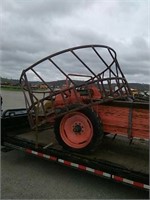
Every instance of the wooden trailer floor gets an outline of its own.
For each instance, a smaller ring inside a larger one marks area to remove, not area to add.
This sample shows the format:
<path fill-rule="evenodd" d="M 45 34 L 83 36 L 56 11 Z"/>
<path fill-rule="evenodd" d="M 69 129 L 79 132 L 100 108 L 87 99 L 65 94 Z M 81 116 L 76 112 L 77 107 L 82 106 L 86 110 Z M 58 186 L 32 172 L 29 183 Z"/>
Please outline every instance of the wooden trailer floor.
<path fill-rule="evenodd" d="M 105 136 L 101 144 L 97 150 L 89 155 L 90 154 L 86 155 L 80 154 L 80 156 L 84 158 L 95 159 L 96 161 L 101 160 L 105 161 L 119 165 L 124 168 L 138 172 L 149 174 L 149 146 L 148 141 L 138 140 L 133 140 L 132 144 L 129 145 L 129 141 L 127 138 L 118 136 L 113 140 L 113 136 L 112 135 L 109 135 Z M 52 129 L 48 129 L 43 131 L 38 132 L 38 140 L 39 144 L 41 144 L 46 148 L 51 147 L 59 150 L 63 149 L 57 142 L 56 140 Z M 32 131 L 19 135 L 15 137 L 37 143 L 36 142 L 37 140 L 36 136 L 36 132 Z M 72 153 L 75 155 L 78 153 Z"/>

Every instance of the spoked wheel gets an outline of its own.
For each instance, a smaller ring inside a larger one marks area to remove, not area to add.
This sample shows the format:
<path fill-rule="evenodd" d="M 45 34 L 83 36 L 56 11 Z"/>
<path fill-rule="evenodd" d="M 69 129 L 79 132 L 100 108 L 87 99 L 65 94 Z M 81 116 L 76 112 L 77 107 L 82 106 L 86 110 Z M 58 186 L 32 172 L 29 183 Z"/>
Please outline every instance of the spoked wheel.
<path fill-rule="evenodd" d="M 66 149 L 74 151 L 86 152 L 89 151 L 94 150 L 98 145 L 103 136 L 102 126 L 101 125 L 100 120 L 97 116 L 95 112 L 88 108 L 87 108 L 80 111 L 72 112 L 67 114 L 60 118 L 56 120 L 54 130 L 55 128 L 55 134 L 58 141 L 60 145 L 61 145 Z"/>

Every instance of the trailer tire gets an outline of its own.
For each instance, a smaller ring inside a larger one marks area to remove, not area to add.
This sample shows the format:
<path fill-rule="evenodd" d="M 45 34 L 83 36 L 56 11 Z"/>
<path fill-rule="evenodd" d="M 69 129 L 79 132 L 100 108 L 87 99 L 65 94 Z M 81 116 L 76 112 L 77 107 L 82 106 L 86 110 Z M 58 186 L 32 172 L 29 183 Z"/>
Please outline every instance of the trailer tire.
<path fill-rule="evenodd" d="M 70 112 L 59 118 L 55 120 L 54 128 L 55 136 L 59 144 L 65 148 L 66 149 L 72 151 L 86 153 L 93 152 L 99 145 L 103 137 L 104 133 L 103 134 L 102 124 L 100 119 L 94 111 L 93 111 L 89 108 L 85 108 L 83 109 L 78 111 Z"/>

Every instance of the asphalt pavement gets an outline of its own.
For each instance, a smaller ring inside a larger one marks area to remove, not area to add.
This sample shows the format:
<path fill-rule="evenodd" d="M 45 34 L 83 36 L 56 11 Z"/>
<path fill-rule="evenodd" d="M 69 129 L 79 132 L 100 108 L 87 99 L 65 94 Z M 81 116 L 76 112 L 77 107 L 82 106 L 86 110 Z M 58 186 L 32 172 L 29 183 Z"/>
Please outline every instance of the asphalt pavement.
<path fill-rule="evenodd" d="M 14 150 L 6 153 L 2 152 L 1 155 L 1 199 L 149 199 L 149 194 L 147 191 L 141 190 L 136 189 L 129 186 L 118 183 L 83 172 L 60 165 L 31 155 L 26 154 L 16 150 Z"/>

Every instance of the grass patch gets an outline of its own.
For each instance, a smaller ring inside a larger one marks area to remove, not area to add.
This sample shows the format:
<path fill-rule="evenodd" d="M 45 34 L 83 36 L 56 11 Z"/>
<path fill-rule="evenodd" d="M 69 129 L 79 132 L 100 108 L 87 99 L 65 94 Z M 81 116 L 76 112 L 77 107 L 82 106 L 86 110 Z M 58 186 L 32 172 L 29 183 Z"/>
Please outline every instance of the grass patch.
<path fill-rule="evenodd" d="M 17 86 L 1 86 L 1 90 L 14 91 L 22 91 L 21 87 Z"/>

